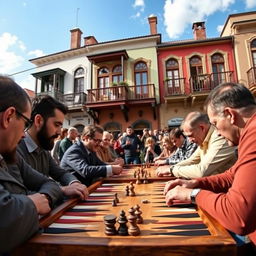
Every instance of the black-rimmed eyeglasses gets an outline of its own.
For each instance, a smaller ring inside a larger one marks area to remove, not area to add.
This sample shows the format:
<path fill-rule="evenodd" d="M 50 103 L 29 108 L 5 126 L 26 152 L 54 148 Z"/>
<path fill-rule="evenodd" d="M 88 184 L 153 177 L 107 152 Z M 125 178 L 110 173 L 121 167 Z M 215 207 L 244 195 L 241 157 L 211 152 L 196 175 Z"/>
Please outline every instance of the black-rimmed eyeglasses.
<path fill-rule="evenodd" d="M 18 115 L 22 118 L 23 118 L 25 122 L 25 126 L 24 131 L 26 131 L 31 127 L 33 123 L 32 120 L 31 120 L 16 109 L 16 111 L 17 115 Z"/>

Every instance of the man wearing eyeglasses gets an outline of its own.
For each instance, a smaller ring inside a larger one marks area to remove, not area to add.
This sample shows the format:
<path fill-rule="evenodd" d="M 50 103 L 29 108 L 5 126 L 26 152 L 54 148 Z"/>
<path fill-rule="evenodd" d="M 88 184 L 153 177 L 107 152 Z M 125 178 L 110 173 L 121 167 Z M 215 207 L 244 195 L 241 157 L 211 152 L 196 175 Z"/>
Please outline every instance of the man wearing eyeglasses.
<path fill-rule="evenodd" d="M 51 156 L 49 151 L 53 148 L 55 138 L 57 138 L 61 132 L 62 125 L 64 120 L 64 117 L 67 112 L 67 107 L 50 96 L 39 99 L 37 97 L 33 102 L 31 118 L 32 122 L 31 127 L 28 127 L 25 137 L 21 141 L 18 146 L 18 151 L 29 165 L 39 172 L 53 179 L 61 184 L 61 188 L 65 196 L 79 196 L 82 200 L 86 199 L 88 195 L 88 191 L 85 185 L 81 184 L 75 176 L 60 167 Z"/>
<path fill-rule="evenodd" d="M 61 167 L 73 173 L 83 184 L 90 185 L 96 180 L 101 177 L 106 177 L 120 174 L 122 170 L 121 166 L 116 164 L 112 165 L 109 165 L 103 162 L 97 157 L 96 153 L 102 140 L 103 133 L 103 129 L 96 126 L 90 125 L 85 127 L 82 133 L 81 140 L 72 145 L 65 153 L 61 161 Z"/>
<path fill-rule="evenodd" d="M 31 108 L 31 103 L 29 98 L 25 91 L 20 87 L 11 79 L 0 75 L 0 168 L 0 254 L 9 252 L 16 247 L 27 240 L 39 230 L 39 215 L 44 215 L 50 212 L 51 208 L 58 200 L 62 198 L 62 192 L 57 184 L 52 180 L 39 173 L 26 164 L 19 154 L 16 154 L 17 143 L 24 137 L 24 129 L 29 126 L 30 122 Z M 16 167 L 9 170 L 7 164 L 11 164 Z"/>

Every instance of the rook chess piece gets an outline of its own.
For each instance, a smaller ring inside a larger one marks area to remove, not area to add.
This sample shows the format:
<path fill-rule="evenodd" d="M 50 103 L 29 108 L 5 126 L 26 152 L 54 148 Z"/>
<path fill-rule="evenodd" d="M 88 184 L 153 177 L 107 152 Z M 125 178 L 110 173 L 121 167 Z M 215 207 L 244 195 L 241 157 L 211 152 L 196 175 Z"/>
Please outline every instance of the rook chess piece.
<path fill-rule="evenodd" d="M 128 227 L 128 231 L 129 235 L 136 236 L 140 234 L 140 230 L 137 224 L 137 217 L 135 215 L 133 207 L 131 209 L 130 207 L 129 213 L 130 215 L 128 216 L 128 220 L 130 224 L 129 229 Z"/>
<path fill-rule="evenodd" d="M 115 235 L 117 232 L 115 226 L 116 220 L 116 216 L 114 215 L 106 215 L 104 216 L 105 230 L 105 234 L 109 236 L 111 235 Z"/>
<path fill-rule="evenodd" d="M 122 236 L 127 236 L 128 234 L 128 228 L 126 223 L 128 222 L 127 217 L 126 219 L 125 212 L 122 210 L 121 209 L 120 215 L 118 219 L 118 222 L 120 225 L 118 229 L 118 234 Z"/>
<path fill-rule="evenodd" d="M 137 216 L 137 223 L 139 224 L 143 223 L 143 219 L 141 215 L 142 213 L 141 209 L 140 211 L 140 207 L 138 204 L 134 207 L 136 218 Z"/>

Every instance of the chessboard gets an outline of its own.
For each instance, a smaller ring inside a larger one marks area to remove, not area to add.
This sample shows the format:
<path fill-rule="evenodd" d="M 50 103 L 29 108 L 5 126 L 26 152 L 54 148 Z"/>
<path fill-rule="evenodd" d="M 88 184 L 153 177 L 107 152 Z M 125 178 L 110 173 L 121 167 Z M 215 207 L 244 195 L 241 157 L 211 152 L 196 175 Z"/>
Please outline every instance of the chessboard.
<path fill-rule="evenodd" d="M 49 216 L 42 219 L 41 224 L 43 228 L 42 234 L 37 235 L 21 247 L 16 250 L 13 255 L 65 255 L 88 255 L 99 256 L 103 255 L 134 256 L 149 255 L 153 256 L 182 255 L 202 255 L 213 256 L 236 255 L 236 244 L 229 234 L 216 220 L 200 209 L 196 209 L 194 205 L 184 202 L 177 202 L 171 207 L 166 206 L 163 194 L 164 181 L 151 179 L 146 183 L 137 184 L 132 180 L 114 182 L 115 180 L 104 179 L 95 183 L 89 188 L 90 192 L 89 198 L 82 202 L 75 199 L 70 199 L 52 212 Z M 137 223 L 135 219 L 140 219 L 141 223 Z"/>

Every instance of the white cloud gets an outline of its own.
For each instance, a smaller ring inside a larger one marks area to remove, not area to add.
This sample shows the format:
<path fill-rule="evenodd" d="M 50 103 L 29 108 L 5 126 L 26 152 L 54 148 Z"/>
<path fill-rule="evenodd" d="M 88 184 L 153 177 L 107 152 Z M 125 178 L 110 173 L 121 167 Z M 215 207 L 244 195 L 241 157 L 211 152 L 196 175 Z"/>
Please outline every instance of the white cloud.
<path fill-rule="evenodd" d="M 216 1 L 208 0 L 203 1 L 199 0 L 166 0 L 164 8 L 164 23 L 166 27 L 166 31 L 170 38 L 178 38 L 185 30 L 188 26 L 192 26 L 192 22 L 205 21 L 208 16 L 218 11 L 224 11 L 231 5 L 236 1 L 234 0 L 214 0 Z"/>
<path fill-rule="evenodd" d="M 35 78 L 33 76 L 29 75 L 21 79 L 17 79 L 17 81 L 16 81 L 22 88 L 26 88 L 34 91 L 35 89 Z"/>
<path fill-rule="evenodd" d="M 37 50 L 30 51 L 29 50 L 28 55 L 34 55 L 37 59 L 37 57 L 41 57 L 41 56 L 45 55 L 42 50 L 36 49 Z"/>
<path fill-rule="evenodd" d="M 224 25 L 218 25 L 217 28 L 217 30 L 220 34 L 222 32 Z"/>
<path fill-rule="evenodd" d="M 256 0 L 245 0 L 246 4 L 247 9 L 248 8 L 251 8 L 256 7 Z"/>
<path fill-rule="evenodd" d="M 19 49 L 22 45 L 25 47 L 23 43 L 20 41 L 18 39 L 15 35 L 11 35 L 10 33 L 3 33 L 0 37 L 0 73 L 5 74 L 11 73 L 12 72 L 17 68 L 21 66 L 24 61 L 24 58 L 20 55 L 15 52 L 15 48 L 17 45 Z"/>
<path fill-rule="evenodd" d="M 133 8 L 136 9 L 140 8 L 139 9 L 135 15 L 131 16 L 131 18 L 135 18 L 133 19 L 141 17 L 141 14 L 144 12 L 145 6 L 144 0 L 135 0 L 134 5 L 133 3 Z"/>

